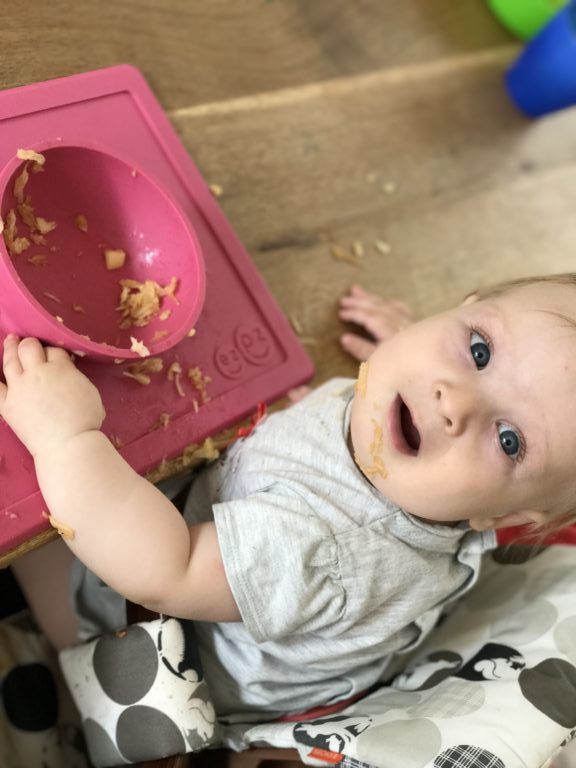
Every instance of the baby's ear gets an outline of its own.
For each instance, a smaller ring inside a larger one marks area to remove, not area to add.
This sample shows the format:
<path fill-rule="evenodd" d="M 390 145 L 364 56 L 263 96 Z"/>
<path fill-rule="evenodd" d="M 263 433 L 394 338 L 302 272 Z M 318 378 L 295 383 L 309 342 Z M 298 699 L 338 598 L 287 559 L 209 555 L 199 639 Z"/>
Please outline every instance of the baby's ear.
<path fill-rule="evenodd" d="M 471 528 L 479 532 L 487 530 L 519 526 L 527 524 L 531 524 L 539 526 L 545 522 L 547 517 L 546 512 L 534 510 L 524 510 L 524 511 L 508 513 L 500 517 L 475 519 L 470 519 L 469 523 Z"/>
<path fill-rule="evenodd" d="M 471 292 L 473 293 L 468 294 L 461 303 L 461 306 L 465 306 L 469 305 L 478 301 L 478 293 L 476 292 Z"/>

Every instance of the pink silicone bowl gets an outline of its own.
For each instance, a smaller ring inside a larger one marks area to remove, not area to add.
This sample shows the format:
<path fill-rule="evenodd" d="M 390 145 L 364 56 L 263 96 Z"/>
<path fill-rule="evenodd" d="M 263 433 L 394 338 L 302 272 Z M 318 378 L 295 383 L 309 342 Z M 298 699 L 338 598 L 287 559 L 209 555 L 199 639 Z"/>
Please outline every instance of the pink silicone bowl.
<path fill-rule="evenodd" d="M 180 208 L 154 180 L 133 165 L 98 148 L 83 146 L 64 146 L 54 142 L 48 146 L 25 147 L 45 155 L 44 170 L 33 173 L 33 164 L 28 163 L 29 179 L 23 191 L 36 216 L 56 224 L 56 228 L 45 235 L 45 244 L 33 244 L 19 255 L 10 255 L 6 246 L 6 226 L 9 210 L 18 211 L 13 185 L 26 164 L 15 156 L 0 173 L 1 211 L 5 236 L 0 239 L 0 329 L 22 336 L 35 336 L 46 342 L 100 360 L 141 358 L 140 354 L 132 348 L 131 337 L 143 343 L 152 356 L 172 347 L 189 333 L 201 312 L 205 290 L 205 269 L 200 246 L 189 221 Z M 118 310 L 122 279 L 152 280 L 165 288 L 173 278 L 177 279 L 176 302 L 169 295 L 160 299 L 160 312 L 146 325 L 121 328 L 122 315 Z M 106 249 L 125 251 L 125 264 L 119 269 L 107 270 L 104 253 Z M 17 235 L 30 238 L 30 229 L 17 213 Z M 85 218 L 87 230 L 83 231 L 80 215 Z"/>

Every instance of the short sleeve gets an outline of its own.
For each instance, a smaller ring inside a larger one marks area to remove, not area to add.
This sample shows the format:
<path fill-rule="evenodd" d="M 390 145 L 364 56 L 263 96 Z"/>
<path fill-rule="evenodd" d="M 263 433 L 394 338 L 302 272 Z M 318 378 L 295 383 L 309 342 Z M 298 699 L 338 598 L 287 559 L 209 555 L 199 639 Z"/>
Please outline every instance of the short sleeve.
<path fill-rule="evenodd" d="M 314 514 L 304 499 L 289 488 L 274 485 L 245 498 L 216 504 L 213 509 L 223 561 L 228 580 L 246 628 L 256 641 L 276 640 L 287 635 L 314 632 L 340 621 L 345 609 L 345 595 L 339 570 L 337 543 L 328 525 Z"/>

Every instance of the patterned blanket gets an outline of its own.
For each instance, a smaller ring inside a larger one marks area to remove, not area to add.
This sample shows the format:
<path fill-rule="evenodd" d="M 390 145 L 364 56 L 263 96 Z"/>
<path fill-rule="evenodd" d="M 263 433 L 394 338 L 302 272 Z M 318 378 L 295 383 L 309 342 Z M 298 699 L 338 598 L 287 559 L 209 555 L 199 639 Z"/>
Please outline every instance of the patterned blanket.
<path fill-rule="evenodd" d="M 86 739 L 91 762 L 97 766 L 118 765 L 222 744 L 238 750 L 260 745 L 297 748 L 303 762 L 312 765 L 337 765 L 347 768 L 541 768 L 576 734 L 576 546 L 554 546 L 547 548 L 505 547 L 488 556 L 479 583 L 411 656 L 402 660 L 395 678 L 342 711 L 305 720 L 223 726 L 217 722 L 195 650 L 192 624 L 168 618 L 136 625 L 61 653 L 59 662 L 27 619 L 0 623 L 0 767 L 5 768 L 90 768 L 85 746 Z M 68 691 L 81 711 L 82 727 Z"/>

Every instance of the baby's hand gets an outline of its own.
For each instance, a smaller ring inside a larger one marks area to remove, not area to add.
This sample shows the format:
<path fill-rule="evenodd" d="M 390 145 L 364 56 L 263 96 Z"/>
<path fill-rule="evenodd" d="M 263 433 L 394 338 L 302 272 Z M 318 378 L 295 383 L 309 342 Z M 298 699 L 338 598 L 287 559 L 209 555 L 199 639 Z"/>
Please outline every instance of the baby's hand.
<path fill-rule="evenodd" d="M 364 328 L 374 339 L 370 340 L 353 333 L 345 333 L 339 338 L 343 349 L 358 360 L 364 361 L 371 355 L 378 343 L 387 339 L 412 323 L 411 311 L 403 302 L 395 300 L 386 300 L 374 294 L 369 293 L 359 286 L 354 284 L 349 292 L 340 299 L 339 306 L 339 318 L 345 321 L 352 322 Z"/>
<path fill-rule="evenodd" d="M 3 368 L 6 384 L 0 383 L 0 414 L 35 458 L 41 452 L 58 450 L 58 446 L 84 431 L 99 429 L 105 416 L 104 409 L 97 389 L 74 365 L 68 353 L 62 349 L 51 347 L 44 348 L 36 338 L 26 338 L 21 341 L 11 335 L 4 340 Z"/>

